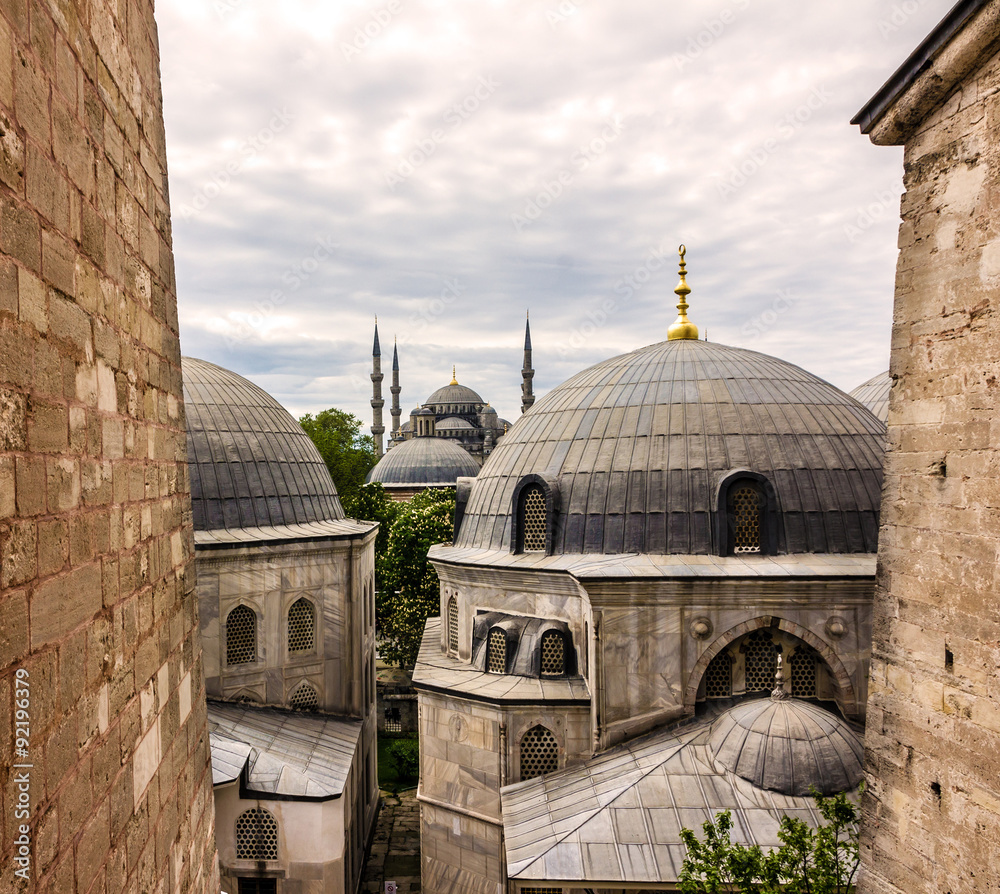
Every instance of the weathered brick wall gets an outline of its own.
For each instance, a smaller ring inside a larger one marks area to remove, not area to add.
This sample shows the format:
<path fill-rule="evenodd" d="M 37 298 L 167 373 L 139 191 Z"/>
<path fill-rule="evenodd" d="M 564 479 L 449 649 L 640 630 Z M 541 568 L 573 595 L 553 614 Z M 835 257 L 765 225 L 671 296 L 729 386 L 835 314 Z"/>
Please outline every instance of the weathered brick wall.
<path fill-rule="evenodd" d="M 1000 240 L 1000 57 L 980 67 L 907 143 L 891 366 L 896 381 L 890 400 L 889 436 L 867 729 L 868 787 L 864 800 L 862 891 L 871 892 L 995 892 L 1000 884 L 1000 606 L 998 595 L 1000 392 Z"/>
<path fill-rule="evenodd" d="M 61 894 L 218 891 L 210 765 L 193 575 L 179 353 L 156 33 L 151 0 L 0 0 L 0 621 L 0 891 L 52 890 Z M 15 757 L 15 679 L 27 672 L 30 736 L 24 757 Z M 29 844 L 28 881 L 14 876 L 21 823 Z M 28 818 L 18 814 L 27 787 Z"/>

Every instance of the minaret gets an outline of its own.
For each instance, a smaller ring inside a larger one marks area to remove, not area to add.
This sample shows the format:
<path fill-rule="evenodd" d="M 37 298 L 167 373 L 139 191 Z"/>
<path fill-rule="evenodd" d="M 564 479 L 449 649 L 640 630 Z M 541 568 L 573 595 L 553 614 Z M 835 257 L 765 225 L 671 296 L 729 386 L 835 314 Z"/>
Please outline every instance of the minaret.
<path fill-rule="evenodd" d="M 534 396 L 532 386 L 532 381 L 534 373 L 532 366 L 532 351 L 529 320 L 526 313 L 526 321 L 523 362 L 522 371 L 522 414 L 534 404 Z"/>
<path fill-rule="evenodd" d="M 381 371 L 381 356 L 376 317 L 373 350 L 373 371 L 371 375 L 373 386 L 373 396 L 371 403 L 373 410 L 373 423 L 371 430 L 374 437 L 376 456 L 380 458 L 383 454 L 383 447 L 382 436 L 385 430 L 382 421 L 382 411 L 384 404 L 382 397 L 381 384 L 384 377 Z"/>
<path fill-rule="evenodd" d="M 391 437 L 394 438 L 398 436 L 401 425 L 400 421 L 401 411 L 399 400 L 400 393 L 398 355 L 397 347 L 394 339 L 394 349 L 392 365 L 392 383 L 390 389 L 392 400 L 391 414 L 392 418 Z"/>

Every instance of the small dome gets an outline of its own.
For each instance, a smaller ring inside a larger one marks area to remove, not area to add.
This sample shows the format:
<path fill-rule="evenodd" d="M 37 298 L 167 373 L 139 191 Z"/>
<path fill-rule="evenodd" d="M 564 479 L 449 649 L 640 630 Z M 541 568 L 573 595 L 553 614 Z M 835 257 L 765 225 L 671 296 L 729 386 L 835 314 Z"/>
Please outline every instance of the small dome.
<path fill-rule="evenodd" d="M 892 384 L 892 380 L 887 370 L 868 380 L 851 391 L 849 394 L 865 406 L 878 418 L 885 424 L 887 421 L 889 396 Z"/>
<path fill-rule="evenodd" d="M 344 518 L 332 479 L 317 448 L 295 419 L 269 394 L 237 374 L 206 361 L 184 357 L 182 363 L 188 454 L 194 527 L 198 530 L 207 530 L 300 524 Z"/>
<path fill-rule="evenodd" d="M 432 406 L 451 404 L 484 404 L 485 402 L 480 395 L 470 388 L 459 384 L 449 384 L 433 392 L 425 403 L 425 406 Z"/>
<path fill-rule="evenodd" d="M 457 478 L 475 476 L 480 469 L 468 452 L 452 442 L 438 437 L 420 437 L 405 441 L 390 449 L 367 475 L 365 483 L 378 482 L 388 488 L 401 487 L 455 486 Z"/>
<path fill-rule="evenodd" d="M 447 430 L 451 431 L 458 430 L 472 430 L 473 426 L 466 420 L 459 417 L 449 416 L 437 421 L 436 426 L 436 430 Z"/>
<path fill-rule="evenodd" d="M 722 714 L 712 725 L 708 746 L 716 761 L 726 769 L 758 787 L 788 795 L 807 796 L 813 788 L 826 795 L 854 789 L 862 780 L 863 741 L 845 721 L 820 707 L 798 699 L 765 698 L 744 701 Z"/>

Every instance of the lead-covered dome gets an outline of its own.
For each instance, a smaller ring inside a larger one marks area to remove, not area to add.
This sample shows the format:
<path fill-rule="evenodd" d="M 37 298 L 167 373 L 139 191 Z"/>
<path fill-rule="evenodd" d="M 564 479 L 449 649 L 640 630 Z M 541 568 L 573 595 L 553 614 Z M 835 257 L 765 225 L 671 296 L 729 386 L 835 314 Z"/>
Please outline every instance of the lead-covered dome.
<path fill-rule="evenodd" d="M 388 489 L 406 487 L 455 486 L 458 478 L 475 476 L 479 471 L 478 465 L 468 452 L 453 442 L 439 437 L 427 436 L 410 439 L 398 444 L 388 451 L 368 474 L 366 483 L 379 482 Z"/>
<path fill-rule="evenodd" d="M 850 392 L 851 396 L 863 404 L 878 418 L 884 423 L 887 423 L 889 397 L 892 384 L 892 380 L 888 371 L 884 371 L 868 380 L 855 388 Z"/>
<path fill-rule="evenodd" d="M 433 392 L 423 406 L 431 407 L 466 404 L 473 405 L 482 405 L 486 403 L 479 394 L 472 389 L 454 381 L 450 384 L 442 387 Z"/>
<path fill-rule="evenodd" d="M 757 352 L 693 339 L 681 339 L 655 344 L 597 364 L 557 387 L 526 412 L 493 452 L 473 484 L 455 547 L 512 550 L 514 498 L 526 481 L 537 480 L 550 494 L 547 548 L 553 553 L 722 554 L 719 512 L 725 483 L 746 474 L 767 494 L 772 553 L 872 552 L 876 551 L 885 426 L 866 409 L 839 389 L 794 365 Z"/>
<path fill-rule="evenodd" d="M 182 367 L 194 527 L 198 530 L 207 530 L 302 524 L 345 517 L 332 480 L 318 449 L 294 418 L 269 394 L 237 374 L 201 359 L 182 358 Z"/>

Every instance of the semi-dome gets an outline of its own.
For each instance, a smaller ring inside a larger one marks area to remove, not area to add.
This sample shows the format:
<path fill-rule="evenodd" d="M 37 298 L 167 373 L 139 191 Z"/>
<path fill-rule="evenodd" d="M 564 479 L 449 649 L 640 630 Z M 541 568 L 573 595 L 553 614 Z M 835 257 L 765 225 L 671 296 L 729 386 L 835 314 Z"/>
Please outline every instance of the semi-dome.
<path fill-rule="evenodd" d="M 551 514 L 547 548 L 554 553 L 721 554 L 720 502 L 723 485 L 742 474 L 754 476 L 767 496 L 767 523 L 773 527 L 771 553 L 875 552 L 877 540 L 884 438 L 884 424 L 844 392 L 793 364 L 753 351 L 688 338 L 661 342 L 597 364 L 552 390 L 521 417 L 482 467 L 469 497 L 455 547 L 512 550 L 514 498 L 526 481 L 537 480 L 547 489 Z"/>
<path fill-rule="evenodd" d="M 271 396 L 245 378 L 204 360 L 184 357 L 182 367 L 194 527 L 198 530 L 293 525 L 344 518 L 333 481 L 317 448 L 295 419 Z"/>
<path fill-rule="evenodd" d="M 447 430 L 451 431 L 458 430 L 473 430 L 472 424 L 466 420 L 459 417 L 449 416 L 437 421 L 436 428 L 440 430 Z"/>
<path fill-rule="evenodd" d="M 713 724 L 708 743 L 714 759 L 726 769 L 758 787 L 788 795 L 807 796 L 813 788 L 824 794 L 847 791 L 856 787 L 862 780 L 863 741 L 845 721 L 819 706 L 797 699 L 777 699 L 772 697 L 741 702 L 721 715 Z"/>
<path fill-rule="evenodd" d="M 458 478 L 474 476 L 479 472 L 479 467 L 469 453 L 451 441 L 436 437 L 418 437 L 403 442 L 395 446 L 385 454 L 368 474 L 365 483 L 378 482 L 388 488 L 411 487 L 454 486 Z"/>
<path fill-rule="evenodd" d="M 889 397 L 892 381 L 888 369 L 863 383 L 851 391 L 850 395 L 867 407 L 872 413 L 884 423 L 887 422 Z"/>

